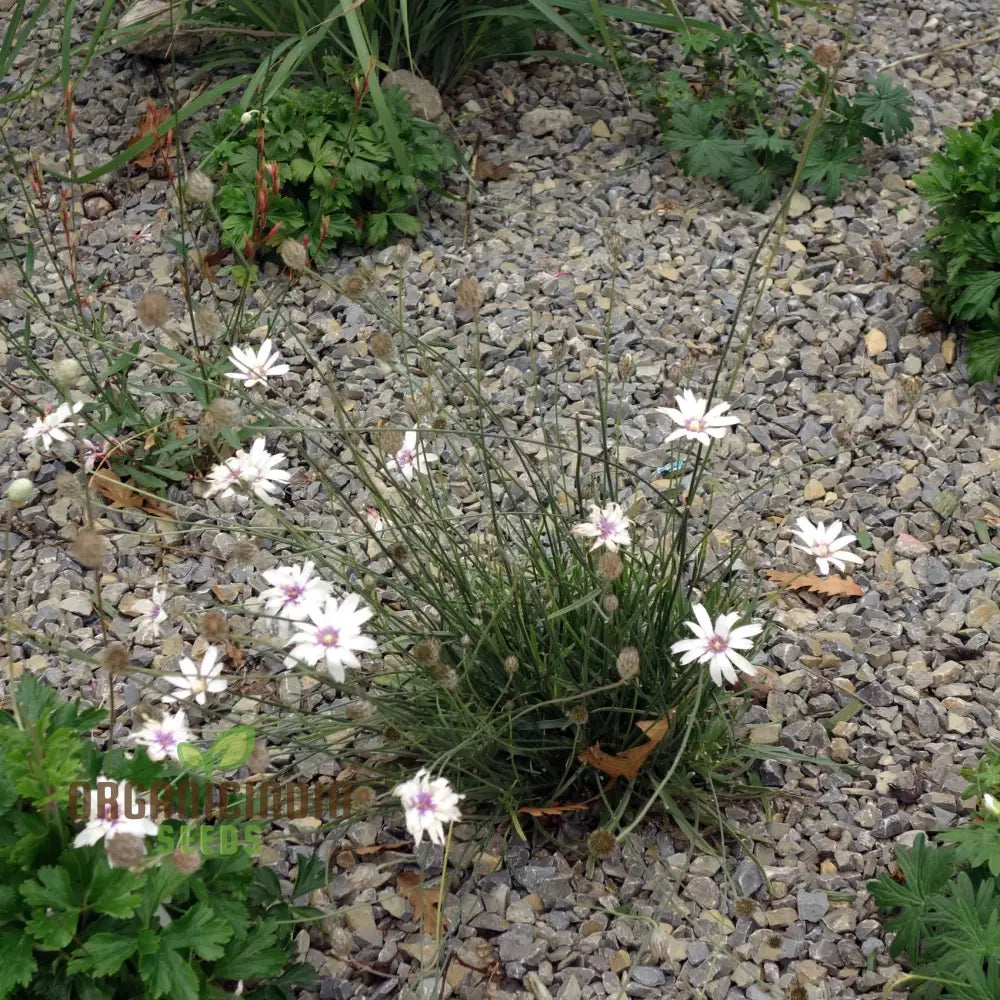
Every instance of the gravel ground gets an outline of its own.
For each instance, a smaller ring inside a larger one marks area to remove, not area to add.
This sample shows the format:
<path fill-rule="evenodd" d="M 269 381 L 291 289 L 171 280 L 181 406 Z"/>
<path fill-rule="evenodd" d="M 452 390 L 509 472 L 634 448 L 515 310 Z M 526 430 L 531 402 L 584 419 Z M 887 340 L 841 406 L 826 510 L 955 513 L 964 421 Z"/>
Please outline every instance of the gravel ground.
<path fill-rule="evenodd" d="M 777 684 L 747 719 L 758 742 L 824 754 L 852 767 L 852 774 L 806 765 L 765 768 L 765 782 L 785 792 L 768 818 L 733 808 L 729 814 L 758 842 L 757 859 L 708 857 L 651 823 L 595 867 L 571 848 L 513 846 L 505 856 L 459 849 L 447 910 L 458 948 L 444 987 L 418 973 L 431 941 L 393 885 L 387 853 L 370 862 L 356 848 L 396 840 L 402 831 L 379 820 L 356 824 L 346 842 L 329 841 L 303 821 L 265 848 L 263 860 L 287 875 L 299 846 L 321 842 L 339 872 L 321 903 L 346 908 L 300 938 L 302 951 L 320 967 L 322 998 L 417 996 L 576 998 L 612 996 L 752 1000 L 878 996 L 896 974 L 864 883 L 891 863 L 895 845 L 962 817 L 960 765 L 974 762 L 997 733 L 1000 665 L 997 550 L 980 542 L 974 520 L 992 535 L 1000 523 L 1000 426 L 993 387 L 971 387 L 942 354 L 941 334 L 924 323 L 920 268 L 909 258 L 929 222 L 910 180 L 940 141 L 941 129 L 988 114 L 1000 96 L 1000 58 L 990 46 L 974 46 L 893 69 L 916 98 L 916 131 L 907 143 L 871 155 L 871 174 L 829 208 L 817 199 L 797 198 L 732 400 L 744 424 L 719 447 L 712 473 L 723 491 L 750 499 L 719 529 L 781 566 L 793 517 L 838 518 L 871 534 L 874 548 L 857 574 L 864 597 L 834 605 L 791 596 L 774 613 L 781 628 L 769 653 Z M 649 413 L 679 385 L 707 387 L 746 267 L 770 216 L 740 207 L 720 189 L 686 180 L 660 151 L 651 117 L 627 104 L 616 81 L 592 70 L 541 61 L 477 74 L 453 96 L 449 111 L 463 140 L 482 134 L 482 154 L 512 167 L 510 178 L 483 184 L 467 216 L 463 203 L 432 203 L 406 269 L 407 307 L 420 335 L 452 334 L 459 361 L 464 349 L 453 286 L 473 274 L 483 288 L 484 378 L 497 406 L 528 434 L 537 431 L 558 379 L 565 409 L 597 434 L 591 373 L 601 356 L 610 274 L 606 222 L 613 220 L 623 245 L 611 355 L 633 354 L 637 370 L 617 400 L 628 455 L 647 467 L 662 454 L 663 425 Z M 20 439 L 30 414 L 9 394 L 0 403 L 0 481 L 28 470 L 38 490 L 13 537 L 17 612 L 30 626 L 91 651 L 100 646 L 82 573 L 66 552 L 76 501 L 54 489 L 60 462 L 34 457 Z M 99 282 L 112 329 L 131 329 L 139 295 L 156 286 L 180 302 L 174 253 L 165 238 L 176 226 L 164 183 L 143 175 L 116 180 L 114 212 L 79 226 L 81 269 Z M 188 538 L 205 555 L 164 558 L 134 530 L 142 520 L 125 512 L 111 516 L 116 552 L 104 599 L 119 610 L 111 630 L 131 637 L 128 604 L 156 572 L 187 591 L 170 609 L 246 599 L 258 572 L 278 560 L 265 550 L 241 563 L 232 532 L 209 529 Z M 372 322 L 358 307 L 307 285 L 292 291 L 286 317 L 306 333 L 362 421 L 397 415 L 405 389 L 367 354 Z M 861 3 L 862 49 L 850 55 L 843 79 L 849 83 L 902 55 L 945 47 L 996 27 L 988 0 L 920 6 Z M 99 162 L 131 136 L 147 95 L 162 101 L 161 81 L 148 63 L 115 53 L 96 63 L 76 92 L 83 165 Z M 66 151 L 46 123 L 62 101 L 53 91 L 5 124 L 10 148 L 58 157 Z M 91 667 L 15 646 L 12 657 L 69 691 L 100 698 Z M 324 415 L 321 384 L 301 365 L 288 384 L 307 415 Z M 174 664 L 183 642 L 177 633 L 134 649 L 142 666 Z M 288 498 L 306 524 L 324 524 L 316 491 L 300 481 Z M 5 344 L 4 371 L 32 393 L 43 391 Z M 316 707 L 297 678 L 281 678 L 279 695 Z M 4 172 L 13 232 L 24 233 L 10 173 Z M 385 279 L 396 275 L 390 251 L 364 259 Z M 830 729 L 823 725 L 854 697 L 864 708 Z M 19 306 L 3 302 L 0 317 L 20 328 Z M 541 407 L 534 407 L 531 364 L 539 374 Z M 121 694 L 133 708 L 141 695 L 130 681 Z M 80 13 L 76 30 L 85 38 L 93 13 Z M 532 362 L 527 347 L 531 323 L 540 348 Z M 54 276 L 43 272 L 40 283 L 60 295 Z M 666 932 L 647 945 L 652 921 Z M 198 295 L 229 295 L 205 283 Z M 580 842 L 568 828 L 557 845 Z M 339 275 L 358 258 L 330 265 Z M 422 855 L 432 871 L 441 856 Z"/>

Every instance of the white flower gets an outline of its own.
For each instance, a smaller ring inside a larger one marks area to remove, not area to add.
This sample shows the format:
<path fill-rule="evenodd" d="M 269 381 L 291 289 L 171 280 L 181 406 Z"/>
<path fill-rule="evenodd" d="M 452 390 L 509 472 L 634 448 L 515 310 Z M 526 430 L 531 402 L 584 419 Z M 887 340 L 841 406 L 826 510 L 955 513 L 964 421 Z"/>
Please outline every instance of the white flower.
<path fill-rule="evenodd" d="M 611 503 L 602 509 L 593 503 L 589 520 L 576 525 L 572 530 L 573 535 L 595 539 L 591 552 L 603 545 L 609 552 L 617 552 L 620 546 L 628 546 L 631 542 L 628 529 L 631 522 L 624 514 L 621 506 L 616 503 Z"/>
<path fill-rule="evenodd" d="M 143 719 L 143 727 L 132 735 L 132 739 L 142 746 L 146 747 L 149 758 L 154 761 L 160 761 L 167 757 L 178 759 L 177 747 L 181 743 L 193 741 L 194 737 L 188 728 L 186 713 L 181 709 L 175 715 L 166 714 L 158 721 L 148 718 Z"/>
<path fill-rule="evenodd" d="M 425 475 L 428 471 L 427 465 L 438 460 L 439 456 L 425 451 L 422 445 L 418 445 L 416 429 L 406 432 L 402 445 L 393 458 L 388 464 L 397 468 L 407 480 L 411 480 L 415 472 Z"/>
<path fill-rule="evenodd" d="M 375 641 L 361 633 L 361 626 L 374 614 L 369 608 L 359 608 L 359 595 L 349 594 L 340 602 L 329 596 L 324 603 L 309 608 L 308 620 L 302 623 L 299 631 L 292 635 L 289 644 L 293 647 L 285 662 L 289 667 L 300 661 L 312 667 L 324 663 L 335 682 L 342 683 L 345 678 L 344 666 L 355 668 L 361 666 L 355 652 L 371 652 L 377 649 Z"/>
<path fill-rule="evenodd" d="M 681 438 L 696 440 L 707 447 L 710 443 L 711 438 L 721 439 L 727 432 L 728 427 L 739 423 L 739 417 L 722 415 L 731 407 L 729 403 L 721 402 L 708 411 L 708 400 L 696 397 L 690 389 L 675 397 L 678 408 L 657 407 L 657 412 L 663 413 L 680 426 L 665 439 L 665 443 Z"/>
<path fill-rule="evenodd" d="M 432 844 L 444 845 L 444 824 L 461 820 L 458 801 L 465 796 L 454 793 L 446 779 L 440 777 L 432 779 L 426 769 L 421 769 L 413 778 L 395 787 L 392 793 L 401 799 L 405 814 L 407 831 L 413 836 L 416 843 L 420 842 L 425 831 Z"/>
<path fill-rule="evenodd" d="M 314 562 L 306 561 L 303 565 L 283 566 L 263 572 L 262 576 L 271 586 L 260 594 L 265 602 L 265 612 L 280 619 L 284 626 L 290 621 L 299 622 L 309 617 L 310 610 L 325 603 L 326 599 L 332 596 L 332 585 L 313 574 Z"/>
<path fill-rule="evenodd" d="M 138 634 L 143 638 L 151 636 L 157 638 L 160 634 L 160 623 L 166 620 L 168 616 L 164 607 L 166 596 L 165 589 L 160 585 L 155 585 L 152 591 L 150 599 L 138 599 L 133 602 L 132 608 L 139 613 L 136 624 Z"/>
<path fill-rule="evenodd" d="M 291 472 L 276 468 L 287 460 L 287 456 L 280 453 L 268 453 L 264 438 L 257 437 L 248 452 L 240 448 L 234 456 L 211 468 L 208 478 L 210 485 L 204 496 L 211 496 L 220 492 L 223 497 L 239 492 L 251 492 L 266 504 L 272 505 L 276 502 L 274 496 L 290 480 Z"/>
<path fill-rule="evenodd" d="M 261 115 L 260 109 L 250 109 L 242 114 L 240 120 L 242 125 L 246 126 L 254 121 L 254 119 Z"/>
<path fill-rule="evenodd" d="M 373 532 L 378 533 L 382 532 L 386 526 L 385 521 L 380 512 L 376 507 L 370 505 L 366 507 L 365 516 L 369 526 Z"/>
<path fill-rule="evenodd" d="M 66 403 L 61 404 L 54 410 L 46 413 L 37 419 L 24 433 L 24 440 L 33 442 L 38 441 L 43 451 L 48 451 L 55 441 L 68 441 L 71 435 L 67 432 L 67 428 L 74 428 L 79 426 L 79 422 L 71 418 L 85 406 L 84 402 L 78 402 L 71 405 Z"/>
<path fill-rule="evenodd" d="M 201 663 L 196 665 L 190 658 L 184 657 L 179 661 L 180 675 L 166 675 L 165 679 L 175 687 L 175 692 L 161 696 L 161 700 L 166 703 L 178 702 L 183 698 L 193 698 L 200 705 L 206 705 L 207 693 L 216 694 L 225 691 L 229 682 L 219 677 L 222 669 L 217 648 L 211 645 L 204 653 Z"/>
<path fill-rule="evenodd" d="M 842 522 L 838 520 L 826 526 L 821 522 L 814 524 L 804 516 L 797 519 L 798 529 L 793 529 L 793 533 L 799 537 L 804 544 L 800 545 L 793 542 L 793 546 L 815 557 L 820 574 L 825 575 L 829 573 L 831 565 L 839 571 L 845 571 L 847 563 L 863 564 L 863 558 L 843 550 L 857 539 L 855 535 L 841 535 Z"/>
<path fill-rule="evenodd" d="M 126 781 L 117 782 L 115 801 L 105 804 L 99 813 L 100 802 L 98 789 L 102 785 L 115 785 L 115 782 L 102 775 L 97 780 L 98 787 L 90 791 L 89 820 L 82 831 L 76 836 L 73 843 L 74 847 L 90 846 L 104 839 L 109 840 L 121 833 L 133 834 L 140 837 L 157 835 L 158 824 L 147 816 L 148 802 L 132 793 L 129 812 L 142 812 L 140 818 L 129 819 L 126 815 Z"/>
<path fill-rule="evenodd" d="M 245 382 L 245 387 L 249 388 L 259 384 L 265 386 L 269 377 L 287 374 L 290 370 L 290 366 L 281 362 L 281 357 L 278 351 L 272 352 L 272 341 L 267 338 L 256 352 L 252 346 L 244 348 L 234 346 L 231 350 L 230 360 L 238 371 L 226 373 L 225 377 Z"/>
<path fill-rule="evenodd" d="M 983 796 L 983 807 L 995 816 L 1000 816 L 1000 805 L 992 794 L 986 792 Z"/>
<path fill-rule="evenodd" d="M 724 679 L 730 683 L 737 683 L 736 667 L 749 676 L 756 675 L 756 668 L 736 650 L 749 650 L 754 646 L 751 637 L 758 635 L 764 628 L 758 623 L 732 628 L 739 617 L 738 613 L 722 614 L 713 625 L 704 605 L 698 604 L 692 608 L 697 621 L 684 623 L 697 638 L 676 641 L 671 647 L 672 653 L 681 653 L 681 663 L 685 665 L 698 661 L 709 664 L 711 678 L 716 685 L 722 687 Z"/>
<path fill-rule="evenodd" d="M 93 471 L 97 463 L 105 459 L 107 452 L 104 448 L 91 440 L 86 438 L 82 441 L 84 448 L 84 469 L 89 472 Z"/>

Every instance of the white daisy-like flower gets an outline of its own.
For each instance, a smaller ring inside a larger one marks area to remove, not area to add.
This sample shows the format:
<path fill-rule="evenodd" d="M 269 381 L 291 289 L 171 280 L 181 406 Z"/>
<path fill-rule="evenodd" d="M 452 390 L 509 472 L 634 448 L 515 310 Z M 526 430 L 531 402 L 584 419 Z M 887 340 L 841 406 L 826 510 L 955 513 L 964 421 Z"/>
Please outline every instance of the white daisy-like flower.
<path fill-rule="evenodd" d="M 141 638 L 154 637 L 160 637 L 160 626 L 168 617 L 164 605 L 167 596 L 165 589 L 162 585 L 155 585 L 149 599 L 139 599 L 134 601 L 132 607 L 138 614 L 136 622 L 137 633 Z"/>
<path fill-rule="evenodd" d="M 164 679 L 174 686 L 175 692 L 161 696 L 161 702 L 174 703 L 191 697 L 200 705 L 205 706 L 208 694 L 217 694 L 226 690 L 229 682 L 219 677 L 223 666 L 219 658 L 219 650 L 211 645 L 205 652 L 199 665 L 186 656 L 179 661 L 180 674 L 166 675 Z"/>
<path fill-rule="evenodd" d="M 126 781 L 115 782 L 102 775 L 97 778 L 97 786 L 90 791 L 89 821 L 72 842 L 74 847 L 90 846 L 104 839 L 109 840 L 119 834 L 126 833 L 141 837 L 157 835 L 158 823 L 148 817 L 148 803 L 132 791 L 129 811 L 143 813 L 139 818 L 127 818 L 126 813 Z M 114 801 L 101 803 L 98 789 L 102 786 L 117 786 Z"/>
<path fill-rule="evenodd" d="M 820 574 L 825 575 L 829 573 L 831 565 L 839 571 L 845 571 L 847 563 L 862 564 L 864 560 L 856 554 L 845 551 L 846 547 L 857 540 L 855 535 L 841 535 L 842 522 L 838 520 L 826 526 L 821 521 L 814 524 L 804 516 L 797 519 L 798 528 L 792 530 L 804 544 L 793 543 L 793 547 L 806 552 L 814 557 Z"/>
<path fill-rule="evenodd" d="M 413 778 L 396 786 L 392 793 L 400 798 L 405 812 L 406 828 L 418 844 L 425 831 L 431 843 L 444 845 L 444 824 L 456 822 L 462 818 L 457 804 L 464 796 L 454 792 L 445 778 L 431 778 L 427 769 L 420 769 Z"/>
<path fill-rule="evenodd" d="M 681 654 L 681 663 L 685 665 L 698 661 L 708 664 L 712 681 L 721 688 L 724 680 L 734 684 L 738 678 L 735 667 L 750 677 L 756 674 L 756 668 L 738 650 L 751 650 L 753 646 L 752 638 L 762 632 L 763 624 L 755 623 L 735 628 L 733 627 L 740 616 L 736 613 L 721 615 L 713 625 L 704 605 L 698 604 L 691 608 L 697 621 L 685 623 L 696 638 L 680 640 L 672 644 L 671 652 Z"/>
<path fill-rule="evenodd" d="M 70 440 L 71 436 L 69 430 L 80 426 L 80 422 L 72 418 L 85 406 L 84 402 L 77 402 L 73 404 L 62 403 L 55 409 L 47 412 L 36 420 L 24 433 L 23 439 L 30 442 L 37 442 L 43 451 L 48 451 L 55 441 L 61 442 Z"/>
<path fill-rule="evenodd" d="M 427 464 L 438 461 L 439 456 L 428 452 L 418 442 L 416 429 L 406 432 L 402 445 L 395 455 L 388 463 L 389 467 L 394 467 L 403 475 L 406 480 L 412 480 L 414 473 L 427 474 L 428 470 Z"/>
<path fill-rule="evenodd" d="M 267 452 L 265 438 L 257 437 L 248 451 L 241 449 L 233 456 L 212 468 L 208 476 L 209 487 L 204 496 L 211 496 L 219 492 L 224 497 L 238 493 L 251 493 L 267 505 L 276 504 L 275 497 L 290 479 L 291 472 L 278 468 L 288 457 L 280 453 Z"/>
<path fill-rule="evenodd" d="M 348 593 L 339 603 L 335 597 L 329 597 L 321 604 L 309 608 L 308 619 L 302 622 L 289 641 L 292 648 L 285 662 L 289 667 L 301 662 L 310 666 L 325 665 L 334 681 L 341 683 L 345 680 L 345 666 L 356 668 L 361 666 L 355 652 L 372 652 L 377 650 L 376 641 L 361 633 L 361 626 L 373 616 L 372 609 L 360 606 L 360 596 Z"/>
<path fill-rule="evenodd" d="M 723 415 L 730 407 L 729 403 L 718 403 L 709 411 L 707 399 L 696 397 L 691 390 L 687 390 L 676 396 L 677 408 L 657 407 L 657 411 L 669 417 L 679 427 L 665 439 L 665 443 L 681 438 L 695 440 L 708 447 L 712 438 L 720 439 L 728 432 L 728 428 L 739 423 L 739 417 Z"/>
<path fill-rule="evenodd" d="M 595 539 L 591 551 L 603 546 L 610 552 L 617 552 L 619 548 L 630 545 L 629 526 L 631 522 L 625 515 L 620 504 L 611 503 L 602 508 L 593 503 L 589 519 L 573 527 L 572 534 L 582 537 Z"/>
<path fill-rule="evenodd" d="M 225 377 L 244 382 L 247 389 L 256 385 L 266 386 L 268 378 L 287 374 L 290 370 L 290 365 L 281 362 L 281 354 L 276 350 L 272 351 L 272 340 L 266 339 L 256 351 L 251 345 L 243 348 L 235 346 L 231 349 L 230 360 L 238 371 L 225 373 Z"/>
<path fill-rule="evenodd" d="M 140 745 L 146 747 L 149 758 L 154 761 L 160 761 L 168 757 L 177 760 L 179 755 L 177 749 L 180 743 L 193 742 L 194 736 L 188 728 L 186 712 L 181 710 L 174 714 L 164 714 L 159 721 L 149 718 L 143 718 L 143 727 L 131 735 L 131 739 Z"/>
<path fill-rule="evenodd" d="M 312 609 L 325 603 L 326 599 L 332 596 L 332 585 L 314 574 L 314 562 L 306 561 L 303 565 L 283 566 L 262 572 L 262 576 L 271 586 L 261 592 L 261 597 L 265 602 L 265 613 L 275 616 L 286 631 L 288 622 L 299 622 L 308 618 Z"/>

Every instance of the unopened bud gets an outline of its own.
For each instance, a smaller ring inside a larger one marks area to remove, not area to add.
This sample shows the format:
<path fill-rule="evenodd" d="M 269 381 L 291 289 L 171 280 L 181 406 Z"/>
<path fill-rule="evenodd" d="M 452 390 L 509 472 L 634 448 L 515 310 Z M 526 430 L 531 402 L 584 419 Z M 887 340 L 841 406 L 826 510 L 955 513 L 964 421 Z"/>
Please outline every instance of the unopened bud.
<path fill-rule="evenodd" d="M 308 252 L 302 244 L 288 237 L 279 245 L 279 255 L 286 266 L 292 270 L 304 270 L 308 268 L 309 264 Z"/>
<path fill-rule="evenodd" d="M 190 875 L 197 871 L 201 867 L 202 857 L 200 853 L 196 848 L 190 851 L 186 851 L 178 847 L 174 850 L 170 856 L 171 861 L 173 865 L 181 874 Z"/>
<path fill-rule="evenodd" d="M 32 482 L 26 478 L 18 478 L 10 483 L 5 492 L 5 496 L 9 504 L 16 507 L 22 506 L 27 500 L 31 494 L 33 489 Z"/>
<path fill-rule="evenodd" d="M 109 549 L 109 545 L 106 538 L 93 529 L 84 528 L 78 534 L 70 550 L 74 558 L 84 567 L 90 569 L 95 569 L 101 566 Z"/>
<path fill-rule="evenodd" d="M 189 199 L 194 202 L 205 204 L 212 202 L 215 192 L 215 184 L 206 174 L 199 170 L 195 170 L 187 177 L 187 194 Z"/>
<path fill-rule="evenodd" d="M 503 666 L 505 673 L 512 677 L 517 671 L 519 666 L 517 656 L 511 655 L 505 659 Z"/>
<path fill-rule="evenodd" d="M 114 868 L 133 868 L 140 864 L 146 855 L 145 839 L 134 834 L 124 833 L 119 833 L 114 836 L 108 835 L 105 844 L 105 850 L 109 865 Z"/>
<path fill-rule="evenodd" d="M 636 368 L 634 358 L 631 353 L 627 353 L 620 358 L 617 369 L 620 380 L 626 381 L 634 375 Z"/>
<path fill-rule="evenodd" d="M 79 362 L 72 358 L 67 358 L 55 363 L 53 367 L 53 375 L 56 385 L 62 388 L 67 388 L 73 386 L 80 377 L 83 371 L 82 367 Z"/>
<path fill-rule="evenodd" d="M 616 669 L 620 678 L 624 681 L 629 681 L 638 676 L 640 669 L 640 661 L 638 651 L 633 647 L 626 647 L 620 651 L 616 661 Z"/>
<path fill-rule="evenodd" d="M 153 328 L 162 326 L 168 320 L 170 312 L 169 301 L 163 293 L 156 291 L 151 291 L 143 295 L 137 304 L 137 314 L 140 320 L 145 326 Z"/>

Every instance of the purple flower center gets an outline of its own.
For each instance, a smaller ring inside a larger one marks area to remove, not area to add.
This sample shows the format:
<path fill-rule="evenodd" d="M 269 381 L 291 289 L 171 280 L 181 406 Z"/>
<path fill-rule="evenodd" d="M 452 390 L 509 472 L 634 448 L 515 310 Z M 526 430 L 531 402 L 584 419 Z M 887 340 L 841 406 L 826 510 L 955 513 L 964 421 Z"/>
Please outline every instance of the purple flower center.
<path fill-rule="evenodd" d="M 435 805 L 433 795 L 429 790 L 421 790 L 415 794 L 412 800 L 412 808 L 422 815 L 428 813 L 433 813 L 435 810 Z"/>
<path fill-rule="evenodd" d="M 299 584 L 286 584 L 281 588 L 284 593 L 286 604 L 293 604 L 298 602 L 305 592 L 305 588 Z"/>
<path fill-rule="evenodd" d="M 814 547 L 814 554 L 818 557 L 825 557 L 830 555 L 830 549 L 828 544 L 824 543 L 817 543 Z"/>
<path fill-rule="evenodd" d="M 316 637 L 317 644 L 329 648 L 335 647 L 339 645 L 339 631 L 329 625 L 318 630 Z"/>
<path fill-rule="evenodd" d="M 716 634 L 707 641 L 707 650 L 713 654 L 719 654 L 725 652 L 728 647 L 728 639 Z"/>
<path fill-rule="evenodd" d="M 686 419 L 685 426 L 687 430 L 693 433 L 699 433 L 705 431 L 706 423 L 703 418 L 695 417 Z"/>
<path fill-rule="evenodd" d="M 162 750 L 167 751 L 176 747 L 180 743 L 177 737 L 173 732 L 166 730 L 158 730 L 153 737 L 153 743 L 160 747 Z"/>
<path fill-rule="evenodd" d="M 615 535 L 617 528 L 616 523 L 606 517 L 602 516 L 597 523 L 597 528 L 602 539 L 609 539 Z"/>
<path fill-rule="evenodd" d="M 397 455 L 397 464 L 401 467 L 414 465 L 415 460 L 415 451 L 408 449 L 402 449 Z"/>

